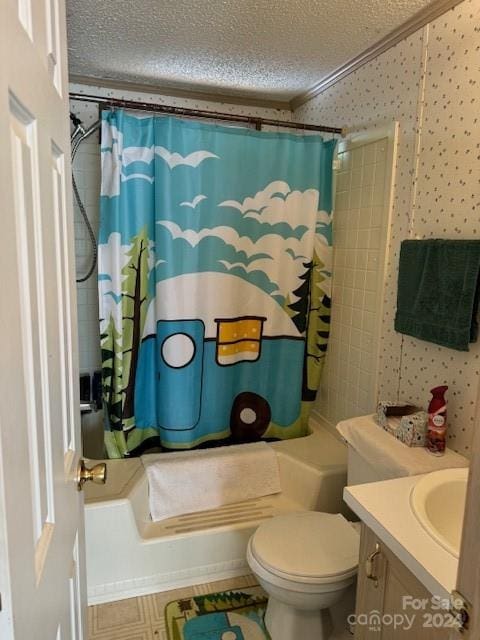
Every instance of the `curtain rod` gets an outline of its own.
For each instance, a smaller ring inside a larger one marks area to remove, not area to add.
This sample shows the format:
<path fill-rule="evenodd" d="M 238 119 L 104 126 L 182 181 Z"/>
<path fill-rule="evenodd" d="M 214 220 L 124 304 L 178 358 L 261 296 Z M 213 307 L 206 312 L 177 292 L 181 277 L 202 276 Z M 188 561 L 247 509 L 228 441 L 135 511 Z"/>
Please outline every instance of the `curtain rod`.
<path fill-rule="evenodd" d="M 259 118 L 241 115 L 176 107 L 107 97 L 95 95 L 84 94 L 71 92 L 68 97 L 72 100 L 97 103 L 106 107 L 117 107 L 129 109 L 164 113 L 173 115 L 220 120 L 235 122 L 240 122 L 250 124 L 254 124 L 257 130 L 260 130 L 262 126 L 278 126 L 286 128 L 310 131 L 317 131 L 343 135 L 343 128 L 327 127 L 328 126 L 305 124 L 279 120 Z"/>

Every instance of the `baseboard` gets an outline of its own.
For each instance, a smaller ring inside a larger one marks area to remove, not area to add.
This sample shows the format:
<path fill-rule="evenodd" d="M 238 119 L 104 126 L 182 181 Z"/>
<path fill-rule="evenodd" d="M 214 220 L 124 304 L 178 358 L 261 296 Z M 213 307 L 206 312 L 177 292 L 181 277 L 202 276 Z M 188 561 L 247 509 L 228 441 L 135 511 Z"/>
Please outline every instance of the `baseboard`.
<path fill-rule="evenodd" d="M 167 573 L 160 573 L 138 578 L 134 578 L 95 586 L 88 589 L 88 605 L 96 605 L 124 599 L 152 594 L 190 586 L 238 577 L 248 574 L 250 570 L 244 558 L 230 561 Z"/>

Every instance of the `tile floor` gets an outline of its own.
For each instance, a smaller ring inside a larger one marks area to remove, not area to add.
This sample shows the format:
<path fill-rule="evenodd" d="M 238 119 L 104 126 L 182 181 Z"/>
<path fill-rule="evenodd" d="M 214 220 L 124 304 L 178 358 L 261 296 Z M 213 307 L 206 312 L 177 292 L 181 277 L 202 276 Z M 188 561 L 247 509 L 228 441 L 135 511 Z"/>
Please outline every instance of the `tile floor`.
<path fill-rule="evenodd" d="M 182 598 L 187 598 L 198 595 L 257 585 L 256 578 L 251 574 L 236 578 L 197 585 L 145 596 L 139 597 L 88 607 L 89 640 L 168 640 L 167 633 L 165 628 L 164 609 L 169 602 Z M 351 586 L 341 602 L 332 610 L 334 629 L 330 640 L 352 640 L 352 633 L 346 630 L 346 618 L 354 609 L 355 585 Z"/>
<path fill-rule="evenodd" d="M 169 602 L 181 598 L 256 585 L 257 581 L 251 574 L 246 576 L 188 587 L 150 595 L 123 600 L 105 604 L 90 606 L 88 612 L 89 640 L 167 640 L 164 617 L 164 608 Z"/>

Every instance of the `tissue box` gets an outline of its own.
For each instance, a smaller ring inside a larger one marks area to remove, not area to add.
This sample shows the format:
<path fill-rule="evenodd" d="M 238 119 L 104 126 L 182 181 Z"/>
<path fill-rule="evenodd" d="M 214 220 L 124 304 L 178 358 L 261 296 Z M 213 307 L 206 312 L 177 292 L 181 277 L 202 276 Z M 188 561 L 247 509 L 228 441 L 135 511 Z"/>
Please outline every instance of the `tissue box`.
<path fill-rule="evenodd" d="M 381 427 L 396 438 L 408 446 L 425 446 L 428 426 L 428 414 L 424 411 L 412 405 L 396 402 L 382 401 L 378 403 L 376 421 Z"/>

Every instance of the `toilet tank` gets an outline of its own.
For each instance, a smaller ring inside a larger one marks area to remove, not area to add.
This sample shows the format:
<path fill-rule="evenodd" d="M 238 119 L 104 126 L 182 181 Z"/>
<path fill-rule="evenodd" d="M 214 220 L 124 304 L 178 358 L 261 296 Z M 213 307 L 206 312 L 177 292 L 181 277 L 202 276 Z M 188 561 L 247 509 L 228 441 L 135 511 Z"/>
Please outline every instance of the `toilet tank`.
<path fill-rule="evenodd" d="M 349 418 L 337 424 L 336 428 L 347 445 L 348 459 L 347 486 L 382 481 L 402 477 L 427 473 L 444 468 L 464 467 L 468 465 L 468 460 L 459 454 L 447 448 L 444 456 L 438 457 L 433 456 L 421 447 L 407 447 L 377 425 L 372 415 Z"/>

